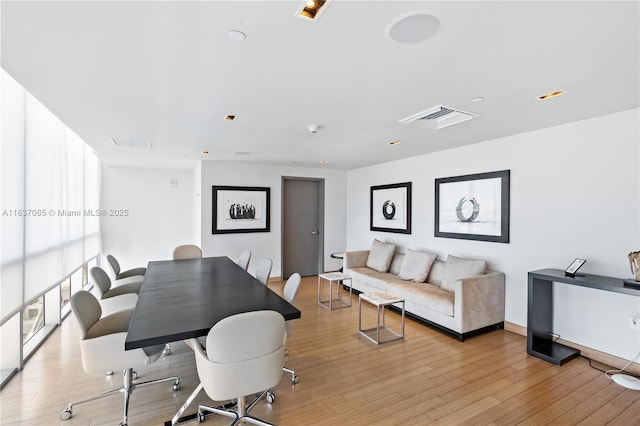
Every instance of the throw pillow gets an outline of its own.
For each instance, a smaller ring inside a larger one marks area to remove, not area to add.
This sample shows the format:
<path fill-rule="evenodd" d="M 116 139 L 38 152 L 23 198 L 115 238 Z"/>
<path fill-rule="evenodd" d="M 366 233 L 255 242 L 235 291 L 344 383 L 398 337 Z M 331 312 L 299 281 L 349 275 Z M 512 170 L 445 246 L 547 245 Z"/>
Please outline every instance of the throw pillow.
<path fill-rule="evenodd" d="M 376 239 L 375 239 L 370 250 L 367 260 L 366 265 L 368 268 L 373 269 L 379 272 L 387 272 L 391 263 L 395 249 L 395 245 L 384 243 Z"/>
<path fill-rule="evenodd" d="M 408 249 L 403 260 L 398 277 L 404 280 L 410 280 L 416 282 L 425 282 L 431 267 L 436 258 L 436 255 L 429 253 Z"/>
<path fill-rule="evenodd" d="M 441 284 L 441 288 L 448 291 L 453 292 L 455 291 L 455 283 L 457 279 L 484 274 L 486 267 L 486 261 L 484 260 L 467 259 L 449 255 L 447 258 L 445 272 L 444 272 Z"/>

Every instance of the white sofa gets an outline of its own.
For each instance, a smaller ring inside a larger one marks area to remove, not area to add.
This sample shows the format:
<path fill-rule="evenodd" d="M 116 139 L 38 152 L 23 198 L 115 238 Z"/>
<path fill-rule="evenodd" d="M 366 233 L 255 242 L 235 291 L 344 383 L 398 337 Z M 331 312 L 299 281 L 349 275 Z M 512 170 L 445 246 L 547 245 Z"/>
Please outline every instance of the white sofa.
<path fill-rule="evenodd" d="M 450 255 L 447 261 L 431 259 L 433 263 L 427 268 L 426 282 L 418 282 L 398 278 L 405 258 L 404 253 L 394 253 L 387 272 L 381 272 L 367 267 L 370 250 L 346 252 L 343 261 L 343 271 L 352 277 L 352 287 L 358 292 L 385 291 L 404 298 L 407 315 L 422 321 L 458 338 L 459 341 L 481 332 L 504 327 L 504 308 L 505 278 L 502 272 L 484 271 L 474 276 L 462 277 L 451 280 L 451 273 L 456 261 L 467 261 Z M 448 265 L 450 286 L 454 291 L 449 291 L 441 287 Z"/>

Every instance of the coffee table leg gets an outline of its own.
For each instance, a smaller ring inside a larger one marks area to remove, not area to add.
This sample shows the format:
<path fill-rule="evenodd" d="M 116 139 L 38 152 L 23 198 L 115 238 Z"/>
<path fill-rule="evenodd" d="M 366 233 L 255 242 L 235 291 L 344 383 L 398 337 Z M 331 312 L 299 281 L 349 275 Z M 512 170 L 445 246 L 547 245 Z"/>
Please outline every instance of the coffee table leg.
<path fill-rule="evenodd" d="M 384 324 L 384 307 L 380 305 L 377 305 L 377 320 L 376 339 L 376 343 L 379 344 L 380 342 L 380 325 L 381 327 L 380 321 L 380 317 L 381 313 L 380 310 L 382 307 L 383 322 Z"/>
<path fill-rule="evenodd" d="M 405 301 L 402 301 L 402 338 L 404 338 L 405 332 Z"/>
<path fill-rule="evenodd" d="M 359 297 L 359 309 L 358 326 L 359 332 L 362 332 L 361 321 L 361 309 L 362 303 L 361 305 L 361 300 Z"/>

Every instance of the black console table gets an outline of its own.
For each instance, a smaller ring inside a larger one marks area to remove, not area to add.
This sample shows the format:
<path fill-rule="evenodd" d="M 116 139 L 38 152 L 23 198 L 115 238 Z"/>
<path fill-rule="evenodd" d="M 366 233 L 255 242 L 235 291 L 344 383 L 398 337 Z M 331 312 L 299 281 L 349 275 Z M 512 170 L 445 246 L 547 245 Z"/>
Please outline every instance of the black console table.
<path fill-rule="evenodd" d="M 553 269 L 542 269 L 528 273 L 528 306 L 527 329 L 527 353 L 560 366 L 580 354 L 579 350 L 561 344 L 554 341 L 553 334 L 553 283 L 561 283 L 626 294 L 640 297 L 640 289 L 625 285 L 625 281 L 621 279 L 603 276 L 584 274 L 578 274 L 574 277 L 567 276 L 563 270 Z"/>

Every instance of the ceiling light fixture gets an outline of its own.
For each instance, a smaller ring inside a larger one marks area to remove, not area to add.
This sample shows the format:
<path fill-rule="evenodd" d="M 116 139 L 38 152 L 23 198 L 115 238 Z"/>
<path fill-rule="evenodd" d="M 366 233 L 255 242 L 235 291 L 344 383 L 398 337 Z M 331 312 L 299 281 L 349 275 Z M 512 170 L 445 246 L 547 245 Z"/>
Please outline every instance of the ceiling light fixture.
<path fill-rule="evenodd" d="M 308 21 L 314 22 L 318 19 L 320 15 L 326 8 L 330 0 L 303 0 L 300 6 L 296 12 L 295 16 L 302 18 Z"/>
<path fill-rule="evenodd" d="M 205 150 L 201 152 L 203 153 L 201 154 L 205 155 L 209 154 L 209 151 Z"/>
<path fill-rule="evenodd" d="M 391 140 L 393 141 L 388 142 L 388 145 L 393 146 L 400 144 L 400 141 L 396 140 Z"/>
<path fill-rule="evenodd" d="M 476 103 L 484 101 L 484 97 L 475 97 L 471 99 L 471 102 Z"/>
<path fill-rule="evenodd" d="M 228 121 L 234 121 L 236 119 L 236 115 L 227 115 L 226 117 L 225 115 L 225 120 Z"/>
<path fill-rule="evenodd" d="M 327 160 L 323 160 L 322 159 L 321 164 L 327 164 L 330 162 Z"/>
<path fill-rule="evenodd" d="M 538 100 L 545 100 L 562 95 L 567 93 L 566 91 L 562 90 L 558 90 L 553 92 L 538 96 L 537 97 Z"/>

